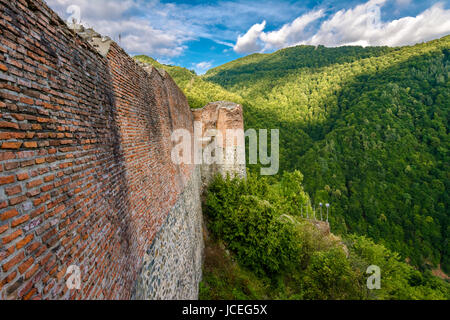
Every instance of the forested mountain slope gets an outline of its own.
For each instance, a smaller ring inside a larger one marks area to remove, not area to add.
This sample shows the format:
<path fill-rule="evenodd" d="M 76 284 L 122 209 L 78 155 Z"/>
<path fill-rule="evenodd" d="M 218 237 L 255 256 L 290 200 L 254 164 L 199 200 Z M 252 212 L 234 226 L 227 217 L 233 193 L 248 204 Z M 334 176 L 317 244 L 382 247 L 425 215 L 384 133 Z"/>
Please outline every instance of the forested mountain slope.
<path fill-rule="evenodd" d="M 439 264 L 448 272 L 450 265 L 448 248 L 449 222 L 448 206 L 449 170 L 449 141 L 448 128 L 450 97 L 449 75 L 450 71 L 450 37 L 410 47 L 396 48 L 369 48 L 353 47 L 331 48 L 302 46 L 285 49 L 269 55 L 254 55 L 237 60 L 209 71 L 204 78 L 242 96 L 249 104 L 246 115 L 247 127 L 281 128 L 281 163 L 284 170 L 298 169 L 305 175 L 305 186 L 315 203 L 327 201 L 333 205 L 333 230 L 367 235 L 401 253 L 416 265 L 423 265 L 427 262 Z"/>
<path fill-rule="evenodd" d="M 195 74 L 195 72 L 181 67 L 161 64 L 155 60 L 145 55 L 134 56 L 136 60 L 155 66 L 157 68 L 161 68 L 167 71 L 186 95 L 191 108 L 201 108 L 211 101 L 226 100 L 238 103 L 244 103 L 244 100 L 237 94 L 226 90 L 219 85 L 212 82 L 203 80 L 203 79 Z"/>
<path fill-rule="evenodd" d="M 246 128 L 280 128 L 280 160 L 282 171 L 300 170 L 304 176 L 304 186 L 314 203 L 331 202 L 331 221 L 333 233 L 355 233 L 368 236 L 397 252 L 417 266 L 424 268 L 441 264 L 446 273 L 450 272 L 450 262 L 448 237 L 450 233 L 448 208 L 449 162 L 450 51 L 450 36 L 427 43 L 399 48 L 375 47 L 370 48 L 354 47 L 331 48 L 306 46 L 287 48 L 271 54 L 254 54 L 210 70 L 202 77 L 179 67 L 165 67 L 185 92 L 192 106 L 200 107 L 210 100 L 232 100 L 244 104 Z"/>

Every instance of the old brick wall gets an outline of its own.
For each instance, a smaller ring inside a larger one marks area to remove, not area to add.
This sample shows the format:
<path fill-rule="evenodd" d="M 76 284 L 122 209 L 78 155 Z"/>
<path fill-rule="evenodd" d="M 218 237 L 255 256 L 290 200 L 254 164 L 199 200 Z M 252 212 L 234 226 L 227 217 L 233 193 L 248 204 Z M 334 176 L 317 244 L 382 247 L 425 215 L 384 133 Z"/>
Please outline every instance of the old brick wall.
<path fill-rule="evenodd" d="M 171 131 L 177 128 L 193 129 L 193 118 L 185 97 L 168 75 L 155 69 L 150 73 L 144 71 L 119 47 L 113 42 L 106 57 L 101 56 L 84 40 L 68 29 L 62 20 L 40 0 L 0 0 L 0 171 L 0 299 L 124 299 L 131 298 L 146 252 L 189 181 L 197 171 L 190 165 L 176 166 L 170 161 Z M 82 290 L 68 290 L 65 284 L 67 278 L 66 271 L 70 265 L 80 265 L 82 277 Z M 194 243 L 197 253 L 199 244 Z"/>

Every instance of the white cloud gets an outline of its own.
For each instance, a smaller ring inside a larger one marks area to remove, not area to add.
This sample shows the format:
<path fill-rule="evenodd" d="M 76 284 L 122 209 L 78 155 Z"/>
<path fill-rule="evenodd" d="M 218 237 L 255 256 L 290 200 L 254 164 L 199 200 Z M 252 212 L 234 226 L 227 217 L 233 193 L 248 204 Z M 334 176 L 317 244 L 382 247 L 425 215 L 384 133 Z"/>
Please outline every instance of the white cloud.
<path fill-rule="evenodd" d="M 288 45 L 296 44 L 303 39 L 303 30 L 311 23 L 319 18 L 323 17 L 324 13 L 322 9 L 317 11 L 313 11 L 301 16 L 296 19 L 291 23 L 284 25 L 281 29 L 267 33 L 261 33 L 260 38 L 265 44 L 264 50 L 271 49 L 278 49 Z"/>
<path fill-rule="evenodd" d="M 154 21 L 159 21 L 164 19 L 165 12 L 170 9 L 170 5 L 164 6 L 157 3 L 148 3 L 136 0 L 47 0 L 49 6 L 59 14 L 64 19 L 68 19 L 71 13 L 66 10 L 71 6 L 79 6 L 81 22 L 85 27 L 92 27 L 101 34 L 110 36 L 122 46 L 125 50 L 131 54 L 149 54 L 157 58 L 168 58 L 180 55 L 185 48 L 184 43 L 195 38 L 193 31 L 186 30 L 181 23 L 174 21 L 166 21 L 166 23 L 158 23 L 159 27 L 154 27 Z M 150 16 L 145 15 L 150 11 Z M 158 10 L 154 10 L 156 5 Z"/>
<path fill-rule="evenodd" d="M 238 37 L 237 41 L 233 49 L 238 53 L 249 53 L 274 49 L 278 49 L 295 44 L 303 39 L 302 33 L 309 24 L 323 16 L 323 10 L 319 10 L 317 11 L 312 11 L 297 18 L 292 22 L 284 25 L 281 29 L 267 33 L 263 31 L 266 25 L 266 20 L 259 24 L 255 24 L 243 35 Z"/>
<path fill-rule="evenodd" d="M 203 74 L 212 67 L 212 63 L 210 62 L 199 62 L 201 63 L 193 64 L 194 70 L 195 70 L 197 74 Z"/>
<path fill-rule="evenodd" d="M 120 33 L 122 41 L 120 45 L 131 54 L 147 54 L 159 59 L 173 58 L 183 53 L 187 42 L 204 38 L 210 39 L 221 45 L 232 47 L 243 22 L 259 21 L 262 16 L 279 24 L 302 6 L 298 3 L 279 3 L 275 0 L 262 1 L 258 0 L 244 0 L 222 1 L 215 3 L 165 3 L 159 0 L 46 0 L 49 6 L 59 14 L 63 19 L 67 19 L 71 14 L 65 10 L 70 6 L 75 5 L 81 9 L 81 18 L 83 25 L 94 28 L 99 33 L 110 36 L 117 41 Z"/>
<path fill-rule="evenodd" d="M 304 32 L 305 27 L 324 16 L 323 11 L 314 11 L 305 14 L 277 30 L 268 33 L 264 32 L 265 23 L 253 25 L 244 36 L 239 36 L 234 48 L 237 53 L 250 53 L 282 48 L 299 44 L 334 46 L 350 45 L 373 46 L 387 45 L 392 46 L 410 45 L 438 38 L 450 34 L 450 10 L 446 10 L 441 2 L 436 4 L 415 17 L 407 17 L 387 22 L 381 21 L 381 9 L 387 0 L 370 0 L 368 2 L 349 9 L 338 11 L 322 23 L 319 29 L 312 36 Z M 409 0 L 397 0 L 398 3 L 405 4 Z"/>
<path fill-rule="evenodd" d="M 260 51 L 263 47 L 263 45 L 260 38 L 266 25 L 266 21 L 259 24 L 255 24 L 243 35 L 238 37 L 237 41 L 234 47 L 234 50 L 239 53 L 246 53 Z"/>
<path fill-rule="evenodd" d="M 442 4 L 436 4 L 415 17 L 406 17 L 388 22 L 381 22 L 380 8 L 385 2 L 385 0 L 371 0 L 365 4 L 357 6 L 353 9 L 339 11 L 330 19 L 324 22 L 318 32 L 311 38 L 303 42 L 314 45 L 323 44 L 329 46 L 337 46 L 349 44 L 363 44 L 372 46 L 379 45 L 396 46 L 409 45 L 441 37 L 450 33 L 450 10 L 445 10 Z"/>

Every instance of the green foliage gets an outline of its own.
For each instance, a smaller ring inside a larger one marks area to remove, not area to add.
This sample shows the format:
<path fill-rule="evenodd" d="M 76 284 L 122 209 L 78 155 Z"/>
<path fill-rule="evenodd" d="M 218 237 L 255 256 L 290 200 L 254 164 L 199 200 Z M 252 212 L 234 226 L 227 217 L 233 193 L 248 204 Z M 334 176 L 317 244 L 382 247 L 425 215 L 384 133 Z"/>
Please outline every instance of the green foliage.
<path fill-rule="evenodd" d="M 270 189 L 266 180 L 260 180 L 251 175 L 247 181 L 238 179 L 228 180 L 217 177 L 211 185 L 206 202 L 206 209 L 211 222 L 209 226 L 212 232 L 226 243 L 228 247 L 234 252 L 243 265 L 250 268 L 259 274 L 276 274 L 281 270 L 294 269 L 300 262 L 300 246 L 295 244 L 294 238 L 295 234 L 292 224 L 286 223 L 279 219 L 279 215 L 276 208 L 285 205 L 276 202 L 272 203 L 265 199 L 274 199 L 277 189 Z"/>
<path fill-rule="evenodd" d="M 433 299 L 450 299 L 450 288 L 449 284 L 433 276 L 428 272 L 422 273 L 405 263 L 400 261 L 399 255 L 393 252 L 365 237 L 352 235 L 348 238 L 347 243 L 350 250 L 350 262 L 353 268 L 359 272 L 364 272 L 369 265 L 377 265 L 381 270 L 381 289 L 369 291 L 368 297 L 372 299 L 400 299 L 404 300 Z"/>
<path fill-rule="evenodd" d="M 200 108 L 213 101 L 218 101 L 222 100 L 231 101 L 242 104 L 245 101 L 239 95 L 223 89 L 220 85 L 204 80 L 197 76 L 195 72 L 181 67 L 176 66 L 164 65 L 149 57 L 141 55 L 133 57 L 135 59 L 162 69 L 166 70 L 185 94 L 188 100 L 188 102 L 191 108 Z"/>
<path fill-rule="evenodd" d="M 294 208 L 299 198 L 292 198 L 291 190 L 295 190 L 307 197 L 300 200 L 306 203 L 310 200 L 304 192 L 301 183 L 302 174 L 297 171 L 292 173 L 285 173 L 279 182 L 264 178 L 259 178 L 251 174 L 247 180 L 216 178 L 209 188 L 205 209 L 208 220 L 208 227 L 215 239 L 222 241 L 231 252 L 228 259 L 224 257 L 225 253 L 211 253 L 211 244 L 207 245 L 205 267 L 205 278 L 201 288 L 201 297 L 205 299 L 399 299 L 450 299 L 449 285 L 427 273 L 423 274 L 400 260 L 399 255 L 365 237 L 352 235 L 345 241 L 346 251 L 336 236 L 325 236 L 308 221 L 296 215 L 284 214 L 283 207 Z M 366 270 L 371 264 L 381 267 L 381 290 L 368 290 L 366 286 L 367 275 Z M 233 256 L 237 263 L 232 262 Z"/>
<path fill-rule="evenodd" d="M 205 262 L 203 268 L 203 280 L 200 284 L 199 291 L 199 300 L 256 300 L 273 298 L 274 291 L 270 285 L 270 281 L 266 278 L 258 278 L 255 274 L 236 263 L 230 254 L 219 241 L 215 241 L 207 238 L 205 248 Z"/>
<path fill-rule="evenodd" d="M 363 289 L 363 284 L 359 281 L 361 277 L 357 272 L 353 270 L 343 251 L 338 249 L 333 249 L 328 251 L 319 251 L 314 254 L 307 269 L 303 280 L 306 291 L 304 298 L 318 300 L 330 299 L 334 300 L 345 299 L 349 299 L 353 300 L 365 298 L 365 293 Z"/>

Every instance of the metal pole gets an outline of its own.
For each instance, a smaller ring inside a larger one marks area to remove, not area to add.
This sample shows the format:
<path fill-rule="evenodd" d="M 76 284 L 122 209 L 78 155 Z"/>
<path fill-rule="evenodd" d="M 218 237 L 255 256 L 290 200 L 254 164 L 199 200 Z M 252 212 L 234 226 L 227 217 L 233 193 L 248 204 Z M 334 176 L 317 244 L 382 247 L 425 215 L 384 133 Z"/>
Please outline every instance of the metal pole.
<path fill-rule="evenodd" d="M 326 203 L 327 213 L 327 220 L 326 220 L 328 223 L 328 219 L 329 215 L 328 212 L 330 204 L 328 203 Z"/>
<path fill-rule="evenodd" d="M 320 210 L 320 220 L 323 221 L 322 210 L 322 205 L 324 204 L 320 203 L 319 202 Z"/>

